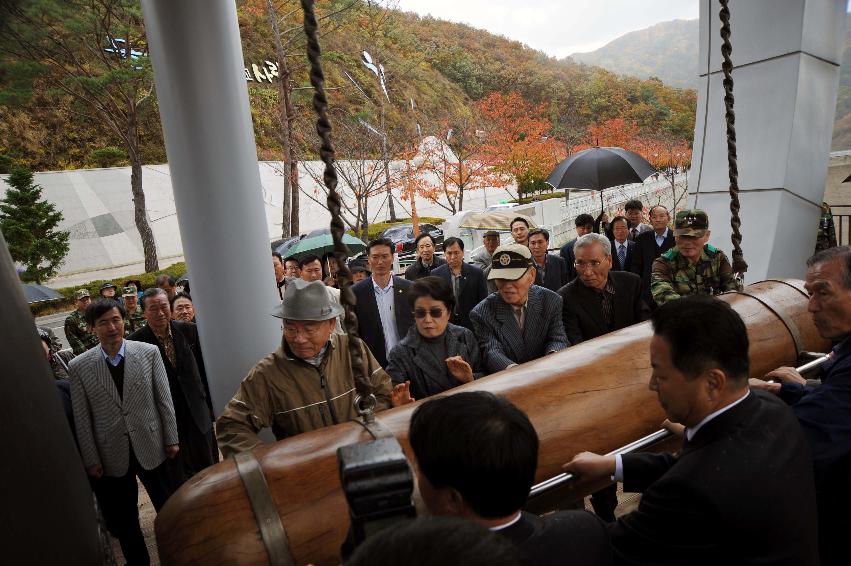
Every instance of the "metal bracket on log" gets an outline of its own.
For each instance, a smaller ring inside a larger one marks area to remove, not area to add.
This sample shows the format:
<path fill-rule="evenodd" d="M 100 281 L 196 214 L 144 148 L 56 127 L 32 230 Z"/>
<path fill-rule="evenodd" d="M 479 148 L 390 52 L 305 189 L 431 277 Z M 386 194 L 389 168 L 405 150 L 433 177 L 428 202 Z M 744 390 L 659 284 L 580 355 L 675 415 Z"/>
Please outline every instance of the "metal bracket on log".
<path fill-rule="evenodd" d="M 236 454 L 233 458 L 238 472 L 245 488 L 252 509 L 266 550 L 269 558 L 269 563 L 273 566 L 295 566 L 290 551 L 288 539 L 275 503 L 271 495 L 260 464 L 251 451 Z"/>

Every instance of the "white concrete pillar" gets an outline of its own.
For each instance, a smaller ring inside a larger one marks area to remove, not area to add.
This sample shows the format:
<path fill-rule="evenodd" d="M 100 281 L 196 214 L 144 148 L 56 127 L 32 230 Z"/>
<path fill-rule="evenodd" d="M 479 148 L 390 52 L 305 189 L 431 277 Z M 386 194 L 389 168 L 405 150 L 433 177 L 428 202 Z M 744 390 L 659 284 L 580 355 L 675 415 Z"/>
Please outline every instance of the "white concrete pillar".
<path fill-rule="evenodd" d="M 281 342 L 280 322 L 268 315 L 278 299 L 271 260 L 244 69 L 235 2 L 203 0 L 141 0 L 175 199 L 177 214 L 199 322 L 199 330 L 214 406 L 217 413 L 231 397 L 251 367 Z"/>
<path fill-rule="evenodd" d="M 806 259 L 813 253 L 826 179 L 842 50 L 845 34 L 845 0 L 751 0 L 730 2 L 732 53 L 741 212 L 744 256 L 749 265 L 746 284 L 769 277 L 803 277 Z M 718 0 L 700 0 L 700 82 L 692 168 L 689 175 L 690 203 L 708 212 L 712 234 L 710 243 L 730 254 L 732 250 L 729 203 L 729 190 L 719 10 Z"/>

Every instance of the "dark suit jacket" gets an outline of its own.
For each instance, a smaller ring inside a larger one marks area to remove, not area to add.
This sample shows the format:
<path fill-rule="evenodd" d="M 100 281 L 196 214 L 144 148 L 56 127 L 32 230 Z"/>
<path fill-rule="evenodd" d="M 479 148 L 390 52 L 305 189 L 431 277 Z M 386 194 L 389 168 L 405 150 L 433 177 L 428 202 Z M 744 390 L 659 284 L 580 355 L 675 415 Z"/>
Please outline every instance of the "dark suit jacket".
<path fill-rule="evenodd" d="M 650 291 L 651 275 L 652 267 L 654 260 L 667 251 L 675 246 L 675 241 L 672 229 L 668 229 L 667 235 L 661 247 L 657 246 L 655 238 L 655 230 L 643 232 L 634 240 L 635 244 L 631 267 L 631 271 L 641 277 L 642 285 L 642 295 L 644 300 L 651 309 L 655 309 L 657 305 L 653 299 Z"/>
<path fill-rule="evenodd" d="M 483 271 L 478 267 L 462 262 L 459 299 L 452 317 L 451 323 L 473 330 L 472 324 L 469 317 L 470 311 L 488 295 L 487 285 Z M 452 277 L 450 267 L 445 264 L 432 271 L 432 276 L 440 277 L 452 284 Z"/>
<path fill-rule="evenodd" d="M 611 245 L 612 267 L 612 271 L 632 271 L 631 267 L 632 265 L 633 257 L 635 253 L 635 242 L 630 240 L 626 241 L 627 248 L 625 261 L 622 266 L 620 262 L 617 253 L 617 248 L 618 244 L 614 239 L 610 239 Z"/>
<path fill-rule="evenodd" d="M 561 257 L 547 253 L 545 260 L 545 277 L 542 278 L 540 270 L 537 271 L 535 284 L 546 288 L 553 291 L 557 291 L 563 286 L 568 283 L 566 267 L 564 260 Z"/>
<path fill-rule="evenodd" d="M 557 293 L 532 284 L 529 291 L 524 329 L 521 331 L 514 316 L 512 307 L 504 301 L 499 293 L 493 293 L 473 309 L 470 316 L 488 372 L 493 373 L 504 370 L 511 364 L 519 364 L 539 358 L 552 351 L 559 351 L 567 347 L 569 343 L 565 335 L 561 316 L 562 300 Z"/>
<path fill-rule="evenodd" d="M 207 433 L 212 429 L 213 412 L 208 383 L 196 324 L 172 320 L 170 324 L 174 342 L 177 368 L 172 366 L 159 342 L 150 327 L 146 326 L 132 333 L 127 339 L 155 345 L 159 348 L 170 383 L 178 383 L 194 422 L 200 432 Z"/>
<path fill-rule="evenodd" d="M 602 298 L 596 290 L 586 286 L 578 277 L 557 291 L 562 299 L 562 320 L 564 324 L 564 331 L 572 345 L 642 322 L 650 318 L 650 310 L 641 298 L 641 281 L 636 274 L 623 271 L 609 271 L 609 280 L 615 289 L 614 303 L 612 307 L 612 328 L 607 328 L 603 316 Z"/>
<path fill-rule="evenodd" d="M 560 255 L 566 264 L 567 280 L 569 282 L 576 278 L 577 274 L 574 266 L 575 258 L 574 248 L 577 238 L 574 239 L 566 243 L 560 250 Z"/>
<path fill-rule="evenodd" d="M 610 526 L 609 531 L 616 564 L 696 565 L 748 564 L 818 565 L 817 530 L 812 468 L 805 438 L 792 413 L 774 395 L 752 390 L 743 401 L 702 426 L 679 455 L 642 453 L 623 456 L 624 491 L 643 491 L 639 507 Z"/>
<path fill-rule="evenodd" d="M 358 321 L 359 334 L 383 369 L 387 366 L 387 354 L 385 344 L 385 338 L 378 309 L 373 286 L 373 279 L 369 277 L 354 285 L 352 289 L 357 299 L 355 310 Z M 413 323 L 412 308 L 408 300 L 408 290 L 413 283 L 397 276 L 393 276 L 395 321 L 400 340 L 406 336 L 409 328 Z"/>
<path fill-rule="evenodd" d="M 431 266 L 427 267 L 423 265 L 419 258 L 418 260 L 407 268 L 404 275 L 406 280 L 413 281 L 422 277 L 432 275 L 434 270 L 443 265 L 446 265 L 446 260 L 436 255 L 433 258 Z"/>
<path fill-rule="evenodd" d="M 561 566 L 567 564 L 591 566 L 603 566 L 612 564 L 612 555 L 605 526 L 599 518 L 587 511 L 561 511 L 542 517 L 523 511 L 518 522 L 496 532 L 514 543 L 521 551 L 521 565 L 526 566 Z"/>

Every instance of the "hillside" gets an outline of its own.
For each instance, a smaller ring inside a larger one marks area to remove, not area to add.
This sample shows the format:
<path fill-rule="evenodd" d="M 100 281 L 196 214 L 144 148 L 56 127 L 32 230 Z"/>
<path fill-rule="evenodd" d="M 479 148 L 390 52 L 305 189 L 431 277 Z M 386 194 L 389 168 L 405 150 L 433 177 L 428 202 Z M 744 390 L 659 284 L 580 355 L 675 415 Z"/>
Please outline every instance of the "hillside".
<path fill-rule="evenodd" d="M 628 33 L 616 39 L 593 52 L 572 54 L 570 58 L 578 62 L 602 67 L 615 73 L 643 78 L 657 77 L 667 84 L 681 88 L 696 88 L 698 71 L 698 44 L 699 24 L 698 20 L 675 20 L 660 23 L 648 28 Z"/>
<path fill-rule="evenodd" d="M 597 65 L 617 74 L 645 78 L 656 76 L 666 84 L 687 88 L 695 88 L 698 63 L 698 20 L 676 20 L 658 24 L 649 28 L 625 34 L 593 52 L 572 54 L 569 59 L 588 64 Z M 840 72 L 840 79 L 831 149 L 835 151 L 851 149 L 851 14 L 846 19 L 846 37 Z"/>
<path fill-rule="evenodd" d="M 475 111 L 475 103 L 493 92 L 518 92 L 554 124 L 550 135 L 573 144 L 586 140 L 588 126 L 618 117 L 630 119 L 646 133 L 691 142 L 696 101 L 695 92 L 671 88 L 656 80 L 643 81 L 568 60 L 556 60 L 519 43 L 467 26 L 395 11 L 371 11 L 360 0 L 326 0 L 318 3 L 323 20 L 322 49 L 332 118 L 340 156 L 375 155 L 377 143 L 359 123 L 359 119 L 378 127 L 382 111 L 375 102 L 383 98 L 375 76 L 360 62 L 363 49 L 380 58 L 385 68 L 389 101 L 383 101 L 391 151 L 398 151 L 415 136 L 417 123 L 424 134 L 445 135 L 448 128 L 462 123 L 476 127 L 480 120 Z M 119 137 L 93 120 L 82 117 L 77 107 L 51 89 L 34 84 L 33 97 L 23 105 L 0 106 L 0 150 L 40 171 L 128 164 Z M 296 30 L 287 37 L 288 63 L 293 72 L 295 119 L 294 127 L 302 156 L 314 157 L 317 144 L 313 124 L 314 118 L 302 38 Z M 278 85 L 255 81 L 248 84 L 259 158 L 280 159 L 279 125 L 277 119 Z M 242 0 L 237 2 L 246 65 L 277 59 L 263 0 Z M 140 110 L 141 154 L 145 163 L 160 163 L 166 160 L 155 95 Z M 287 15 L 282 29 L 300 30 L 298 2 L 291 0 L 275 0 L 280 15 Z M 0 75 L 0 100 L 12 77 Z M 362 92 L 350 82 L 346 72 L 360 85 Z"/>

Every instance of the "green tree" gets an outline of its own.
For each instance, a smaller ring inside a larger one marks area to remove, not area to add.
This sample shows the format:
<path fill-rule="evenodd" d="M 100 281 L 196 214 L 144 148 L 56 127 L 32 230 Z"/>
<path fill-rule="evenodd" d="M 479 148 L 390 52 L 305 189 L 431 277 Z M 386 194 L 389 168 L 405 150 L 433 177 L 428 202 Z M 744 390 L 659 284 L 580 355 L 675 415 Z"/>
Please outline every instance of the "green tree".
<path fill-rule="evenodd" d="M 33 182 L 33 174 L 30 170 L 16 167 L 5 181 L 9 186 L 5 198 L 0 203 L 0 227 L 6 240 L 13 260 L 25 266 L 26 270 L 22 276 L 25 280 L 40 283 L 56 274 L 69 250 L 69 235 L 67 231 L 55 230 L 64 217 L 53 204 L 43 199 L 41 187 Z"/>
<path fill-rule="evenodd" d="M 0 104 L 25 104 L 34 89 L 45 87 L 56 93 L 56 99 L 65 94 L 74 102 L 71 111 L 98 125 L 121 141 L 131 164 L 131 187 L 135 223 L 142 241 L 146 272 L 158 271 L 158 260 L 153 233 L 148 222 L 142 180 L 142 164 L 140 120 L 144 112 L 150 112 L 153 81 L 140 5 L 134 0 L 23 0 L 19 2 L 0 2 L 0 19 L 6 22 L 0 38 L 0 71 L 4 72 L 8 82 L 0 91 Z"/>

